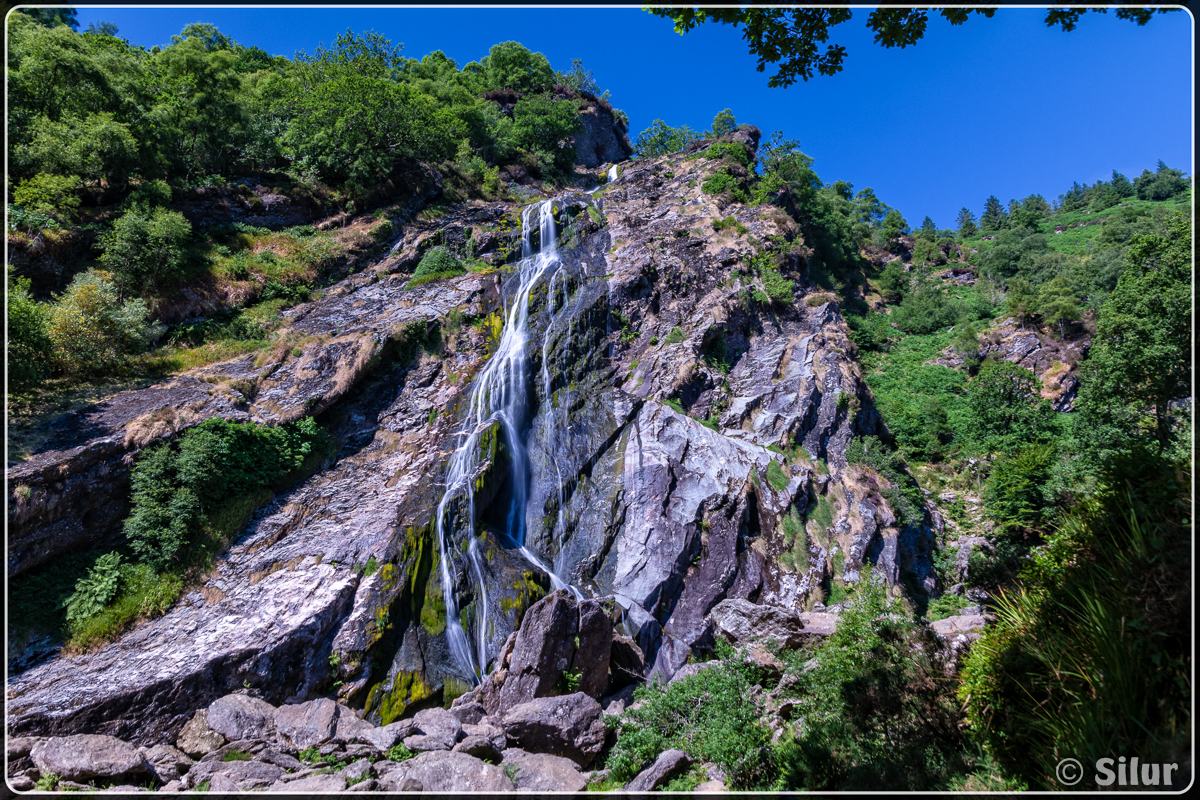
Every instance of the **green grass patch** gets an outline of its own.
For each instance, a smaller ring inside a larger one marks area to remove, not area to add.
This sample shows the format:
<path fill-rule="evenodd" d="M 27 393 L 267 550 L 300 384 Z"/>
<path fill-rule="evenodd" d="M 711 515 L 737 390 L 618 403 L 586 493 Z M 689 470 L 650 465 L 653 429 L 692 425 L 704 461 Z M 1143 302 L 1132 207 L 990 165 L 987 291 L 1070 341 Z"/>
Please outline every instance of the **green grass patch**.
<path fill-rule="evenodd" d="M 679 343 L 685 340 L 685 335 L 681 328 L 675 326 L 663 342 L 668 345 Z"/>
<path fill-rule="evenodd" d="M 772 459 L 769 464 L 766 471 L 766 476 L 767 482 L 771 489 L 777 492 L 782 491 L 787 488 L 788 482 L 788 478 L 783 471 L 780 465 L 776 460 Z"/>

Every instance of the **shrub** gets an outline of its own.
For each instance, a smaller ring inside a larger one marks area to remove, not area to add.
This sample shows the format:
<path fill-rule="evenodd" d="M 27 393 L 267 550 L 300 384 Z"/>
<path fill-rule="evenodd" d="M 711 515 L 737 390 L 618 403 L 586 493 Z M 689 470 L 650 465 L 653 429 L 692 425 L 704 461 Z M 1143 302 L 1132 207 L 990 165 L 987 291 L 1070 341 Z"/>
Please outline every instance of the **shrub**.
<path fill-rule="evenodd" d="M 1054 446 L 1047 444 L 1029 446 L 1013 453 L 1003 455 L 995 462 L 984 490 L 985 513 L 1006 533 L 1042 529 L 1054 507 L 1055 497 L 1049 496 L 1051 475 L 1057 459 Z"/>
<path fill-rule="evenodd" d="M 155 332 L 148 320 L 148 311 L 144 301 L 137 299 L 122 302 L 107 273 L 90 270 L 75 277 L 66 291 L 51 308 L 47 329 L 48 336 L 54 346 L 57 359 L 66 371 L 77 374 L 100 372 L 119 365 L 126 356 L 144 350 Z"/>
<path fill-rule="evenodd" d="M 748 167 L 750 163 L 749 155 L 744 146 L 739 143 L 731 142 L 712 144 L 705 152 L 705 158 L 711 160 L 727 158 L 739 164 L 744 167 Z"/>
<path fill-rule="evenodd" d="M 609 754 L 607 764 L 610 774 L 626 782 L 664 750 L 674 748 L 682 750 L 698 761 L 710 761 L 722 766 L 734 787 L 744 788 L 761 782 L 768 764 L 769 732 L 759 724 L 756 705 L 745 700 L 756 678 L 755 668 L 745 664 L 725 646 L 718 644 L 718 653 L 724 656 L 719 663 L 697 674 L 675 682 L 665 688 L 659 683 L 641 687 L 634 694 L 643 704 L 640 708 L 626 710 L 620 717 L 606 717 L 606 723 L 618 730 L 617 743 Z"/>
<path fill-rule="evenodd" d="M 154 180 L 143 183 L 127 197 L 124 204 L 127 209 L 132 210 L 137 209 L 141 214 L 151 213 L 153 209 L 168 206 L 172 199 L 172 190 L 165 180 Z"/>
<path fill-rule="evenodd" d="M 85 577 L 77 582 L 74 593 L 66 600 L 66 617 L 69 624 L 76 624 L 99 613 L 117 594 L 120 584 L 120 553 L 112 552 L 99 557 Z"/>
<path fill-rule="evenodd" d="M 440 245 L 431 249 L 423 256 L 408 286 L 413 287 L 429 281 L 464 273 L 460 260 L 445 247 Z"/>
<path fill-rule="evenodd" d="M 837 630 L 815 651 L 815 667 L 802 672 L 795 687 L 799 714 L 805 721 L 793 737 L 782 740 L 776 749 L 777 790 L 825 790 L 934 789 L 944 785 L 964 767 L 957 708 L 944 691 L 942 665 L 929 656 L 938 649 L 932 633 L 912 622 L 900 600 L 890 598 L 884 581 L 865 568 L 850 603 L 843 610 Z"/>
<path fill-rule="evenodd" d="M 180 275 L 186 260 L 185 246 L 192 233 L 191 225 L 180 213 L 160 208 L 149 210 L 139 205 L 118 218 L 110 232 L 100 239 L 104 251 L 99 260 L 113 275 L 115 281 L 123 292 L 134 293 L 156 288 Z"/>
<path fill-rule="evenodd" d="M 717 172 L 710 175 L 703 181 L 701 188 L 703 192 L 736 202 L 743 203 L 748 202 L 749 198 L 745 191 L 740 186 L 740 182 L 727 172 Z"/>
<path fill-rule="evenodd" d="M 81 183 L 78 175 L 56 175 L 45 173 L 40 173 L 17 185 L 13 191 L 14 203 L 25 210 L 65 218 L 71 217 L 80 204 L 80 198 L 74 193 Z"/>
<path fill-rule="evenodd" d="M 634 145 L 635 155 L 639 158 L 652 158 L 682 151 L 692 142 L 702 138 L 701 134 L 684 125 L 676 128 L 668 125 L 661 119 L 655 119 L 651 125 L 637 136 Z"/>
<path fill-rule="evenodd" d="M 50 374 L 53 360 L 53 344 L 48 334 L 49 314 L 47 307 L 30 296 L 30 279 L 15 277 L 11 263 L 8 268 L 6 298 L 8 346 L 8 378 L 10 388 L 18 391 L 32 387 Z"/>
<path fill-rule="evenodd" d="M 403 743 L 399 743 L 389 748 L 386 754 L 387 759 L 394 762 L 401 762 L 406 760 L 412 758 L 415 754 L 409 750 Z"/>

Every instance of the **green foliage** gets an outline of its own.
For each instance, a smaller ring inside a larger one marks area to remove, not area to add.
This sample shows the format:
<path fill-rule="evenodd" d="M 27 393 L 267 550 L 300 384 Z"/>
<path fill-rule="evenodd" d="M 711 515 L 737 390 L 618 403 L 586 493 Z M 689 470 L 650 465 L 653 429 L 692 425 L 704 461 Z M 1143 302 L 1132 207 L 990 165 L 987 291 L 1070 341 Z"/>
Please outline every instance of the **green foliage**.
<path fill-rule="evenodd" d="M 685 334 L 680 327 L 673 328 L 664 341 L 664 344 L 670 345 L 682 342 L 685 338 Z"/>
<path fill-rule="evenodd" d="M 974 214 L 967 208 L 963 207 L 960 211 L 956 220 L 959 234 L 964 238 L 975 236 L 979 230 Z"/>
<path fill-rule="evenodd" d="M 79 206 L 80 200 L 76 192 L 80 182 L 78 175 L 55 175 L 42 172 L 17 185 L 13 191 L 13 198 L 16 205 L 29 211 L 46 214 L 59 218 L 71 218 Z"/>
<path fill-rule="evenodd" d="M 720 171 L 709 175 L 701 184 L 701 188 L 704 193 L 715 195 L 730 201 L 743 203 L 748 202 L 749 198 L 742 186 L 740 181 L 726 172 Z"/>
<path fill-rule="evenodd" d="M 276 427 L 266 427 L 214 418 L 186 432 L 175 445 L 165 443 L 145 450 L 131 472 L 132 510 L 125 523 L 125 535 L 137 557 L 160 573 L 179 564 L 186 547 L 196 541 L 204 518 L 232 497 L 252 494 L 274 485 L 303 463 L 308 454 L 327 448 L 327 434 L 310 418 Z"/>
<path fill-rule="evenodd" d="M 963 595 L 945 594 L 930 601 L 926 610 L 927 617 L 931 622 L 957 615 L 969 603 Z"/>
<path fill-rule="evenodd" d="M 170 573 L 158 575 L 148 565 L 126 563 L 121 566 L 120 590 L 115 598 L 98 613 L 77 621 L 69 626 L 68 647 L 75 650 L 87 650 L 114 639 L 137 619 L 156 617 L 166 612 L 183 592 L 183 580 L 178 574 Z"/>
<path fill-rule="evenodd" d="M 987 360 L 968 387 L 967 404 L 971 414 L 967 427 L 968 435 L 986 451 L 1009 450 L 1028 444 L 1049 441 L 1055 435 L 1055 424 L 1049 403 L 1040 396 L 1041 383 L 1033 373 L 1006 360 Z"/>
<path fill-rule="evenodd" d="M 727 159 L 744 167 L 749 167 L 750 163 L 749 154 L 743 145 L 737 142 L 724 142 L 711 144 L 704 154 L 705 158 L 710 160 Z"/>
<path fill-rule="evenodd" d="M 662 119 L 655 119 L 651 125 L 637 136 L 634 145 L 634 152 L 637 158 L 652 158 L 664 155 L 680 152 L 686 148 L 688 144 L 703 137 L 685 125 L 675 128 L 668 126 Z"/>
<path fill-rule="evenodd" d="M 42 792 L 51 792 L 56 791 L 58 784 L 61 779 L 59 775 L 53 772 L 48 772 L 39 775 L 38 779 L 35 784 L 35 790 Z M 59 10 L 57 9 L 45 9 L 48 10 Z M 40 11 L 41 9 L 34 9 Z"/>
<path fill-rule="evenodd" d="M 1043 285 L 1038 295 L 1037 303 L 1039 312 L 1045 321 L 1055 324 L 1059 327 L 1060 336 L 1065 336 L 1065 327 L 1067 323 L 1076 321 L 1080 319 L 1080 311 L 1075 294 L 1071 288 L 1065 275 L 1060 275 Z"/>
<path fill-rule="evenodd" d="M 571 694 L 577 691 L 579 686 L 582 675 L 579 671 L 566 670 L 560 674 L 559 680 L 556 682 L 555 690 L 563 694 Z"/>
<path fill-rule="evenodd" d="M 1024 327 L 1026 317 L 1036 308 L 1037 296 L 1029 282 L 1025 278 L 1017 277 L 1009 281 L 1005 304 L 1008 311 L 1019 319 L 1021 327 Z"/>
<path fill-rule="evenodd" d="M 1022 573 L 1019 585 L 997 602 L 998 624 L 988 629 L 967 657 L 958 691 L 973 736 L 987 747 L 999 764 L 1036 788 L 1058 788 L 1054 765 L 1068 755 L 1086 764 L 1115 753 L 1136 753 L 1148 763 L 1177 762 L 1190 745 L 1190 643 L 1188 606 L 1192 528 L 1187 476 L 1180 482 L 1173 467 L 1154 456 L 1142 455 L 1117 464 L 1105 477 L 1101 492 L 1069 513 Z"/>
<path fill-rule="evenodd" d="M 570 174 L 574 166 L 575 152 L 573 138 L 579 129 L 580 123 L 576 106 L 572 102 L 555 99 L 551 93 L 523 96 L 516 104 L 513 114 L 513 137 L 516 144 L 537 154 L 540 169 L 552 176 L 564 176 Z"/>
<path fill-rule="evenodd" d="M 740 223 L 734 216 L 726 216 L 725 218 L 713 221 L 713 228 L 718 232 L 729 229 L 734 229 L 738 235 L 743 235 L 749 232 L 748 228 Z"/>
<path fill-rule="evenodd" d="M 425 282 L 434 275 L 439 278 L 463 274 L 465 271 L 462 266 L 460 259 L 444 246 L 439 245 L 429 250 L 422 258 L 413 274 L 413 278 L 409 286 L 421 285 L 416 281 Z"/>
<path fill-rule="evenodd" d="M 223 762 L 246 761 L 251 760 L 251 754 L 247 752 L 235 749 L 226 752 L 222 759 Z"/>
<path fill-rule="evenodd" d="M 51 307 L 46 332 L 54 347 L 56 359 L 64 370 L 73 374 L 94 374 L 116 367 L 129 355 L 143 351 L 157 333 L 149 323 L 147 306 L 140 298 L 123 301 L 107 273 L 90 270 L 76 276 L 66 290 Z"/>
<path fill-rule="evenodd" d="M 540 53 L 535 53 L 514 40 L 493 45 L 490 49 L 488 56 L 483 59 L 484 74 L 487 88 L 493 90 L 508 89 L 526 93 L 542 92 L 550 88 L 553 82 L 554 74 L 546 57 Z"/>
<path fill-rule="evenodd" d="M 10 390 L 20 391 L 34 387 L 42 380 L 49 376 L 53 365 L 53 344 L 48 334 L 49 314 L 47 307 L 30 296 L 30 279 L 16 277 L 11 263 L 7 272 L 6 310 L 7 314 L 7 374 Z"/>
<path fill-rule="evenodd" d="M 112 274 L 114 281 L 123 294 L 155 289 L 176 278 L 181 274 L 185 261 L 184 245 L 190 240 L 192 231 L 190 223 L 180 213 L 159 208 L 148 211 L 138 204 L 115 221 L 111 231 L 102 238 L 101 243 L 104 250 L 99 262 Z"/>
<path fill-rule="evenodd" d="M 1178 215 L 1160 235 L 1136 237 L 1128 255 L 1128 268 L 1121 276 L 1116 290 L 1102 308 L 1089 358 L 1081 368 L 1078 407 L 1085 421 L 1084 434 L 1100 459 L 1115 450 L 1128 449 L 1130 437 L 1151 437 L 1160 449 L 1168 447 L 1180 419 L 1169 403 L 1189 395 L 1192 376 L 1190 355 L 1191 331 L 1190 312 L 1192 257 L 1190 219 Z"/>
<path fill-rule="evenodd" d="M 766 776 L 769 732 L 759 724 L 756 705 L 745 700 L 755 680 L 754 668 L 744 664 L 726 648 L 725 657 L 715 665 L 664 688 L 658 683 L 638 688 L 634 696 L 644 704 L 639 708 L 628 709 L 619 717 L 605 720 L 618 731 L 617 743 L 609 753 L 607 764 L 613 776 L 627 782 L 665 749 L 680 748 L 698 761 L 713 761 L 726 772 L 733 787 L 744 788 L 755 785 Z"/>
<path fill-rule="evenodd" d="M 120 553 L 111 552 L 100 557 L 86 575 L 76 584 L 74 592 L 66 602 L 66 618 L 69 624 L 76 624 L 99 613 L 117 594 L 120 584 Z"/>
<path fill-rule="evenodd" d="M 394 762 L 401 762 L 413 757 L 415 754 L 410 751 L 403 743 L 397 743 L 387 750 L 386 757 L 387 759 Z"/>
<path fill-rule="evenodd" d="M 918 280 L 913 288 L 905 293 L 899 308 L 891 316 L 896 327 L 908 333 L 927 334 L 954 325 L 970 315 L 964 302 L 955 298 L 944 291 L 935 282 L 928 280 Z"/>
<path fill-rule="evenodd" d="M 1050 492 L 1050 478 L 1056 459 L 1055 449 L 1051 444 L 1029 446 L 1015 452 L 1005 454 L 996 460 L 983 493 L 984 505 L 987 515 L 995 521 L 1001 531 L 1008 533 L 1030 530 L 1041 530 L 1054 506 L 1055 497 Z"/>
<path fill-rule="evenodd" d="M 884 582 L 865 569 L 852 599 L 843 610 L 837 630 L 815 652 L 816 667 L 798 675 L 798 715 L 804 720 L 795 735 L 780 742 L 774 755 L 778 773 L 775 790 L 928 790 L 940 788 L 966 768 L 956 706 L 943 690 L 940 664 L 931 659 L 933 635 L 910 621 L 901 602 L 889 598 Z"/>

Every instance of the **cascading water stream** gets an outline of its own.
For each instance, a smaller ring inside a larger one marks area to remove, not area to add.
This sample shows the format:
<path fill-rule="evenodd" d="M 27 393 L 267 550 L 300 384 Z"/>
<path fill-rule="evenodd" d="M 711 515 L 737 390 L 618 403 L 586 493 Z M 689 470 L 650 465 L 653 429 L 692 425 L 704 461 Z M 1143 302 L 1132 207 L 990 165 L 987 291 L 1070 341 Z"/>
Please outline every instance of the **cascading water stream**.
<path fill-rule="evenodd" d="M 506 534 L 525 559 L 549 576 L 555 589 L 568 588 L 578 596 L 580 592 L 566 584 L 525 546 L 525 512 L 529 472 L 528 451 L 520 433 L 527 415 L 527 381 L 525 351 L 528 340 L 528 304 L 530 292 L 543 276 L 560 265 L 552 200 L 526 207 L 522 212 L 522 253 L 516 290 L 506 314 L 505 326 L 497 349 L 479 373 L 468 400 L 468 409 L 457 448 L 450 458 L 445 491 L 436 513 L 436 529 L 440 558 L 440 572 L 446 616 L 446 634 L 455 661 L 478 680 L 487 668 L 487 598 L 475 525 L 474 486 L 479 470 L 479 438 L 498 422 L 511 460 L 511 495 Z M 478 594 L 476 599 L 475 642 L 471 641 L 460 620 L 451 565 L 450 533 L 456 528 L 447 517 L 451 502 L 465 496 L 465 518 L 457 520 L 467 543 L 465 569 Z M 534 253 L 531 220 L 536 209 L 538 215 L 539 247 Z M 547 388 L 550 382 L 543 357 L 543 383 Z M 551 274 L 551 297 L 556 272 Z"/>

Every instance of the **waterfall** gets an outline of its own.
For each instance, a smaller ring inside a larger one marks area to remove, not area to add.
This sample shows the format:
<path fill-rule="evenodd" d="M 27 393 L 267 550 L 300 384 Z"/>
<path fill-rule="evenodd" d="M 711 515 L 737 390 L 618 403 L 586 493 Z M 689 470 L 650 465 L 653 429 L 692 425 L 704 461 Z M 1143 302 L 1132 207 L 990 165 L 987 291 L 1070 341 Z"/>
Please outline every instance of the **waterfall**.
<path fill-rule="evenodd" d="M 617 180 L 619 176 L 619 169 L 617 165 L 613 164 L 608 171 L 607 176 L 607 181 L 611 183 Z"/>
<path fill-rule="evenodd" d="M 487 598 L 475 521 L 474 484 L 479 472 L 479 438 L 493 425 L 498 423 L 511 460 L 511 498 L 505 534 L 525 559 L 550 577 L 554 589 L 570 588 L 525 545 L 525 512 L 529 474 L 528 451 L 520 433 L 527 416 L 527 380 L 525 351 L 529 340 L 528 311 L 530 292 L 547 272 L 551 272 L 550 297 L 558 266 L 557 237 L 552 200 L 528 206 L 522 211 L 522 253 L 515 292 L 506 311 L 505 327 L 495 352 L 480 371 L 468 399 L 468 408 L 456 449 L 450 458 L 445 492 L 437 508 L 435 525 L 440 557 L 440 572 L 446 616 L 446 634 L 455 662 L 478 680 L 487 669 Z M 466 497 L 465 519 L 457 519 L 460 536 L 466 541 L 464 572 L 476 591 L 476 635 L 473 642 L 461 622 L 450 558 L 453 551 L 450 535 L 456 531 L 448 516 L 452 501 Z M 536 253 L 532 241 L 532 220 L 536 211 L 540 237 Z M 542 384 L 550 386 L 543 356 Z"/>

